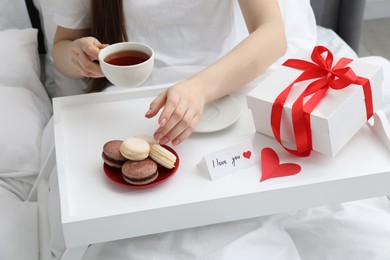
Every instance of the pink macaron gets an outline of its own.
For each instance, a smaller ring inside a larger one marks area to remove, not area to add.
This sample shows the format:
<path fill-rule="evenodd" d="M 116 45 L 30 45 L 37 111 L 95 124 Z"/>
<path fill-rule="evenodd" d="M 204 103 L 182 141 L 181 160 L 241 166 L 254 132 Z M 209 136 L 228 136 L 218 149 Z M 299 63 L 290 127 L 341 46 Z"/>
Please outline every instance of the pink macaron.
<path fill-rule="evenodd" d="M 123 179 L 127 182 L 134 185 L 145 185 L 150 183 L 156 180 L 158 176 L 158 167 L 156 162 L 149 158 L 145 158 L 147 159 L 136 161 L 128 161 L 122 165 L 122 170 Z"/>
<path fill-rule="evenodd" d="M 124 163 L 129 160 L 126 159 L 121 153 L 120 151 L 120 147 L 124 141 L 120 140 L 111 140 L 104 144 L 103 148 L 102 157 L 103 161 L 108 165 L 115 168 L 121 168 Z"/>

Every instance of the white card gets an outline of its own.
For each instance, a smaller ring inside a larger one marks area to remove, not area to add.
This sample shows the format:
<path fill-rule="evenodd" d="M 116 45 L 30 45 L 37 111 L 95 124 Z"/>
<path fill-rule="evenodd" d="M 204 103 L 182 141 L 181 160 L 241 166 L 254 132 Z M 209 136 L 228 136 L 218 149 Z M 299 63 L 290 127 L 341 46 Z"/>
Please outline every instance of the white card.
<path fill-rule="evenodd" d="M 214 180 L 252 166 L 256 164 L 256 157 L 254 153 L 252 144 L 250 140 L 247 140 L 243 142 L 223 149 L 204 156 L 204 160 L 206 164 L 209 173 L 212 180 Z"/>

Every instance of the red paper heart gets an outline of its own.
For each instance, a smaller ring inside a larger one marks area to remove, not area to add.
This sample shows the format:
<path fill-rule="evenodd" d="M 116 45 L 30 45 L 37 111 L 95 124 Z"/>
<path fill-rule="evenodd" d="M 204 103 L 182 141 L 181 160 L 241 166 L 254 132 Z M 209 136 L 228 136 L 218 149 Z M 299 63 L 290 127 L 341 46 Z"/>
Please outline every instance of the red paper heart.
<path fill-rule="evenodd" d="M 293 163 L 288 163 L 280 164 L 279 158 L 275 151 L 273 149 L 269 148 L 265 148 L 261 151 L 261 155 L 262 175 L 260 181 L 261 182 L 268 179 L 278 177 L 282 177 L 287 176 L 294 175 L 300 172 L 301 170 L 301 166 L 297 164 Z"/>
<path fill-rule="evenodd" d="M 250 159 L 251 155 L 251 151 L 245 151 L 247 152 L 243 152 L 243 157 L 249 159 Z"/>

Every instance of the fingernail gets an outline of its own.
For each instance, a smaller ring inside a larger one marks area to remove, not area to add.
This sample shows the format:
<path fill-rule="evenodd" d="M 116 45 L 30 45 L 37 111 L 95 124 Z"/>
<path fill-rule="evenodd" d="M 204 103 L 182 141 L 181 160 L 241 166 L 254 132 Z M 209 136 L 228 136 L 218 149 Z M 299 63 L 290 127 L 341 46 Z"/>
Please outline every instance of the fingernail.
<path fill-rule="evenodd" d="M 160 121 L 160 126 L 163 127 L 164 127 L 167 121 L 166 118 L 162 118 L 161 123 Z"/>
<path fill-rule="evenodd" d="M 156 141 L 160 141 L 160 140 L 162 136 L 162 135 L 163 134 L 159 133 L 155 135 L 155 139 Z"/>
<path fill-rule="evenodd" d="M 166 144 L 168 142 L 168 138 L 165 137 L 163 138 L 159 141 L 161 145 L 162 144 Z"/>
<path fill-rule="evenodd" d="M 151 112 L 152 109 L 150 107 L 149 109 L 146 113 L 145 116 L 148 116 Z"/>
<path fill-rule="evenodd" d="M 172 145 L 176 146 L 177 145 L 181 142 L 180 141 L 179 139 L 176 139 L 172 141 Z"/>

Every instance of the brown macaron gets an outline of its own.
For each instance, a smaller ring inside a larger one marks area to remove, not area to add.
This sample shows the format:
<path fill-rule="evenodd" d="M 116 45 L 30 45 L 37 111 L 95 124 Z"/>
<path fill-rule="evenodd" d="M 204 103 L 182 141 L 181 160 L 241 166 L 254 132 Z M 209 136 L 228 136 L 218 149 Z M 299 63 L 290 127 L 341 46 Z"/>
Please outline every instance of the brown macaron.
<path fill-rule="evenodd" d="M 122 169 L 123 179 L 127 182 L 134 185 L 145 185 L 150 183 L 156 180 L 158 176 L 157 163 L 149 158 L 145 159 L 140 161 L 128 161 L 122 165 Z"/>
<path fill-rule="evenodd" d="M 122 155 L 120 151 L 120 147 L 123 141 L 121 140 L 111 140 L 104 144 L 103 148 L 102 157 L 103 161 L 108 165 L 115 168 L 121 168 L 124 163 L 128 160 Z"/>

